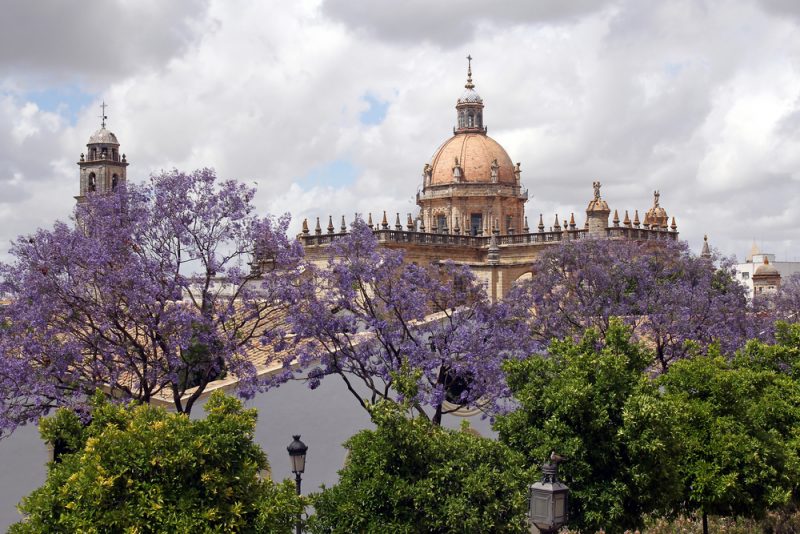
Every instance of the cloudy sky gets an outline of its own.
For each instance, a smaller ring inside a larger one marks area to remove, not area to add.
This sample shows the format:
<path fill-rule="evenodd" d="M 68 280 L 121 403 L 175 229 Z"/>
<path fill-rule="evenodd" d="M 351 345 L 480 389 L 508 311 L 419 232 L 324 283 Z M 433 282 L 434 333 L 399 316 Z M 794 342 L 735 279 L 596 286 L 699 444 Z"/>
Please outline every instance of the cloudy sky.
<path fill-rule="evenodd" d="M 654 2 L 639 0 L 435 1 L 317 0 L 286 2 L 215 0 L 110 0 L 90 5 L 76 0 L 3 0 L 0 26 L 0 254 L 2 259 L 13 237 L 68 217 L 78 190 L 77 160 L 90 134 L 99 127 L 100 100 L 108 102 L 109 128 L 116 133 L 130 162 L 129 180 L 142 180 L 159 169 L 214 167 L 220 176 L 258 184 L 258 209 L 273 213 L 292 212 L 296 231 L 303 217 L 387 211 L 413 213 L 423 165 L 453 130 L 455 101 L 463 89 L 467 54 L 472 54 L 476 87 L 483 98 L 489 132 L 523 168 L 522 180 L 531 193 L 526 212 L 531 219 L 575 212 L 580 222 L 592 192 L 591 181 L 600 180 L 610 208 L 647 210 L 655 188 L 690 246 L 699 250 L 704 232 L 723 253 L 744 256 L 753 240 L 780 259 L 800 259 L 800 2 L 793 0 L 681 0 Z"/>

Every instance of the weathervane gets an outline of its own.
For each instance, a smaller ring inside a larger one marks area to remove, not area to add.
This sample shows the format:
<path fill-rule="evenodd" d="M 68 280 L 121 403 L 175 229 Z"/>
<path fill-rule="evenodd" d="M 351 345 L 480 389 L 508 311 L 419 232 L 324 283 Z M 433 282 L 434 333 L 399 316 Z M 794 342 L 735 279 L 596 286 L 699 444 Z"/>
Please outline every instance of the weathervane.
<path fill-rule="evenodd" d="M 101 120 L 101 124 L 102 128 L 105 128 L 105 122 L 108 117 L 107 117 L 105 113 L 105 109 L 107 106 L 103 99 L 103 101 L 100 107 L 101 107 L 102 111 Z"/>

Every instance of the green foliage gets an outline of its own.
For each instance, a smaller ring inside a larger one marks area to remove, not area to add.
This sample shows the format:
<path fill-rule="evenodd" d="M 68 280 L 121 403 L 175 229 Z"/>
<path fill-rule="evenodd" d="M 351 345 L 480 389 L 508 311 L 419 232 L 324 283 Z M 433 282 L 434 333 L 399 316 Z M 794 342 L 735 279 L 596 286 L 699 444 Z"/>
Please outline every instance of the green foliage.
<path fill-rule="evenodd" d="M 620 532 L 641 526 L 643 514 L 669 509 L 680 488 L 677 461 L 678 442 L 671 432 L 674 415 L 669 406 L 659 400 L 657 391 L 644 372 L 653 356 L 630 339 L 630 332 L 618 321 L 613 319 L 603 341 L 595 330 L 589 330 L 580 342 L 553 341 L 547 357 L 533 356 L 523 361 L 507 363 L 509 385 L 520 406 L 519 410 L 498 418 L 495 426 L 502 441 L 515 450 L 524 452 L 531 467 L 542 465 L 552 449 L 569 459 L 561 465 L 561 477 L 571 489 L 570 526 L 589 532 L 604 529 L 608 532 Z"/>
<path fill-rule="evenodd" d="M 91 423 L 84 427 L 76 415 L 64 409 L 42 423 L 42 435 L 50 443 L 60 439 L 76 452 L 63 455 L 61 463 L 51 463 L 46 483 L 22 501 L 20 509 L 26 516 L 25 520 L 11 527 L 11 534 L 47 532 L 290 532 L 304 505 L 289 481 L 277 484 L 260 478 L 259 473 L 268 468 L 266 456 L 252 440 L 257 416 L 254 410 L 245 410 L 239 401 L 217 392 L 211 396 L 205 407 L 208 416 L 203 420 L 190 420 L 187 416 L 167 413 L 164 409 L 147 405 L 123 406 L 109 403 L 99 395 L 94 398 Z"/>
<path fill-rule="evenodd" d="M 800 388 L 792 376 L 796 368 L 796 344 L 798 329 L 779 327 L 779 343 L 773 346 L 752 342 L 731 362 L 713 353 L 677 363 L 658 381 L 664 390 L 663 401 L 671 405 L 678 416 L 675 431 L 682 439 L 682 470 L 684 478 L 684 494 L 689 510 L 701 509 L 710 514 L 760 518 L 769 510 L 787 505 L 796 497 L 800 478 Z M 791 340 L 794 335 L 795 347 L 780 344 Z"/>
<path fill-rule="evenodd" d="M 527 485 L 533 479 L 522 469 L 523 458 L 501 443 L 475 435 L 465 430 L 454 431 L 435 426 L 423 418 L 408 419 L 403 416 L 403 408 L 384 401 L 371 410 L 377 429 L 360 432 L 348 440 L 349 457 L 346 466 L 341 470 L 339 483 L 312 497 L 316 513 L 309 521 L 309 530 L 316 533 L 341 532 L 443 533 L 448 532 L 525 532 Z"/>

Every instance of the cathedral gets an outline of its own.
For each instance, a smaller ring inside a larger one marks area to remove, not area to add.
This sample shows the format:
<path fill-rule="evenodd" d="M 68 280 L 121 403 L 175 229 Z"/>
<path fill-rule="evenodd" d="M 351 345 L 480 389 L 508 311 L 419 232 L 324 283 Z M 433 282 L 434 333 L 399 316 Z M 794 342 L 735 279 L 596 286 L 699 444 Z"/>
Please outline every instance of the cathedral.
<path fill-rule="evenodd" d="M 395 213 L 392 225 L 384 210 L 379 222 L 368 213 L 366 221 L 384 247 L 404 249 L 406 261 L 425 263 L 449 260 L 470 267 L 482 281 L 492 299 L 500 299 L 508 292 L 514 281 L 530 275 L 532 264 L 544 248 L 568 240 L 592 238 L 646 240 L 679 239 L 674 216 L 670 223 L 666 210 L 660 206 L 660 193 L 655 191 L 653 205 L 641 220 L 636 209 L 632 219 L 626 210 L 621 220 L 617 209 L 612 212 L 601 195 L 599 182 L 593 182 L 593 195 L 587 206 L 584 225 L 577 225 L 574 212 L 560 218 L 556 213 L 552 223 L 546 226 L 544 216 L 540 213 L 535 227 L 531 228 L 524 211 L 529 192 L 522 186 L 520 162 L 514 163 L 504 148 L 488 135 L 484 120 L 484 103 L 472 80 L 471 59 L 469 56 L 467 78 L 463 92 L 456 102 L 456 121 L 452 136 L 441 145 L 423 168 L 421 187 L 416 197 L 419 212 L 414 216 L 409 212 L 402 223 L 400 213 Z M 299 237 L 310 260 L 322 265 L 327 259 L 326 246 L 348 231 L 344 216 L 337 231 L 332 215 L 328 215 L 327 227 L 324 232 L 318 216 L 313 233 L 305 219 Z"/>
<path fill-rule="evenodd" d="M 588 203 L 583 224 L 577 224 L 574 212 L 560 218 L 557 213 L 548 225 L 541 213 L 534 227 L 530 227 L 525 211 L 529 193 L 522 183 L 521 163 L 514 163 L 503 147 L 488 135 L 484 119 L 484 103 L 472 80 L 470 57 L 463 94 L 456 101 L 456 119 L 452 134 L 423 166 L 420 189 L 415 198 L 420 211 L 415 215 L 408 213 L 403 222 L 399 212 L 392 216 L 367 214 L 367 222 L 383 246 L 404 250 L 406 261 L 421 263 L 449 261 L 469 266 L 483 283 L 492 299 L 500 299 L 509 291 L 514 281 L 530 275 L 533 262 L 545 248 L 563 241 L 591 238 L 649 240 L 679 239 L 674 216 L 670 222 L 666 210 L 660 206 L 660 194 L 656 190 L 652 206 L 641 221 L 637 209 L 631 218 L 627 209 L 621 219 L 618 210 L 612 211 L 601 195 L 601 183 L 593 182 L 593 195 Z M 80 186 L 76 199 L 80 203 L 89 192 L 110 192 L 125 184 L 128 162 L 115 135 L 106 128 L 104 113 L 101 128 L 89 137 L 86 153 L 79 156 Z M 337 230 L 332 215 L 328 215 L 327 227 L 324 231 L 318 216 L 313 232 L 305 219 L 298 237 L 304 247 L 308 259 L 323 266 L 328 261 L 327 245 L 349 231 L 344 215 Z"/>

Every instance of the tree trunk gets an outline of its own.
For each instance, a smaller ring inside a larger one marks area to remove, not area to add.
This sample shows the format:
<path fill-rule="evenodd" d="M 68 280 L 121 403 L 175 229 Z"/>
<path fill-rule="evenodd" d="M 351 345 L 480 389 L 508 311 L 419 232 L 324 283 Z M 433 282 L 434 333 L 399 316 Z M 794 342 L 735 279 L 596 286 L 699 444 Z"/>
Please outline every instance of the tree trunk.
<path fill-rule="evenodd" d="M 702 516 L 702 520 L 703 534 L 708 534 L 709 530 L 708 529 L 708 519 L 707 512 L 703 509 Z"/>

